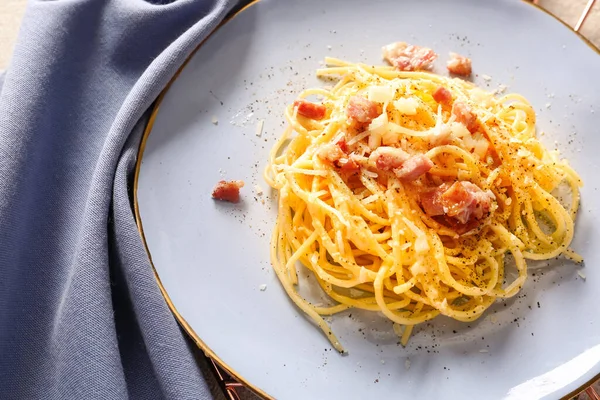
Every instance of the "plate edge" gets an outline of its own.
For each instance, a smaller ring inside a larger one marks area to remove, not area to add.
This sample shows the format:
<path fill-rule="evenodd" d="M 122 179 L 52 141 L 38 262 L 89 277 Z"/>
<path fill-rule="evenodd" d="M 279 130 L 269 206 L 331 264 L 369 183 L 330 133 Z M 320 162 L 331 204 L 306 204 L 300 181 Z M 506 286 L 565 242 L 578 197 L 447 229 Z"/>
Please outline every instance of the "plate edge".
<path fill-rule="evenodd" d="M 212 350 L 206 345 L 181 314 L 177 311 L 160 279 L 152 260 L 151 252 L 147 244 L 143 229 L 142 221 L 139 209 L 137 193 L 142 160 L 146 144 L 159 111 L 161 103 L 171 86 L 200 48 L 211 36 L 223 26 L 244 11 L 260 2 L 262 0 L 253 0 L 246 5 L 225 19 L 203 40 L 194 49 L 161 92 L 154 103 L 149 119 L 142 136 L 138 150 L 134 173 L 133 192 L 133 199 L 134 215 L 139 234 L 149 259 L 156 280 L 160 290 L 169 308 L 184 331 L 204 353 L 208 357 L 215 361 L 218 365 L 230 375 L 243 384 L 260 397 L 267 400 L 275 400 L 275 398 L 251 383 L 227 364 Z M 577 36 L 600 56 L 600 49 L 583 35 L 551 12 L 530 0 L 518 0 L 530 5 L 555 19 Z M 600 378 L 600 371 L 593 378 L 561 398 L 561 400 L 571 399 L 584 391 Z"/>

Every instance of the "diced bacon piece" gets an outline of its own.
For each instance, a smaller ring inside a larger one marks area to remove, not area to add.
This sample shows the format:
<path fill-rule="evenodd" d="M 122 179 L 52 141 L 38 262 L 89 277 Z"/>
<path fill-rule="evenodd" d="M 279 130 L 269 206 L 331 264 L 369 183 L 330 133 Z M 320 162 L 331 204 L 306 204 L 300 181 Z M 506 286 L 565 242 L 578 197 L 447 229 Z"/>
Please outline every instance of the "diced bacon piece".
<path fill-rule="evenodd" d="M 472 64 L 471 59 L 460 55 L 456 53 L 450 53 L 450 59 L 447 63 L 447 68 L 450 73 L 457 75 L 467 76 L 471 75 L 472 71 Z"/>
<path fill-rule="evenodd" d="M 462 102 L 454 102 L 452 109 L 452 113 L 455 117 L 457 122 L 461 123 L 472 133 L 476 132 L 478 127 L 477 115 L 474 113 L 468 105 Z"/>
<path fill-rule="evenodd" d="M 352 174 L 358 172 L 360 169 L 360 165 L 353 159 L 352 154 L 349 154 L 347 145 L 345 139 L 341 139 L 336 143 L 330 143 L 325 145 L 318 151 L 317 156 L 335 166 L 335 167 L 340 169 L 340 172 L 347 174 Z"/>
<path fill-rule="evenodd" d="M 321 104 L 311 102 L 303 99 L 295 100 L 293 106 L 298 108 L 298 114 L 299 114 L 307 118 L 318 120 L 324 119 L 326 112 L 326 107 Z"/>
<path fill-rule="evenodd" d="M 383 58 L 397 69 L 403 71 L 413 71 L 426 69 L 430 68 L 433 61 L 437 58 L 437 54 L 432 49 L 414 45 L 410 45 L 404 42 L 396 42 L 383 47 Z"/>
<path fill-rule="evenodd" d="M 441 104 L 450 104 L 452 100 L 452 95 L 450 91 L 446 88 L 442 86 L 440 86 L 434 91 L 433 95 L 432 95 L 435 101 Z"/>
<path fill-rule="evenodd" d="M 213 191 L 212 196 L 214 199 L 226 201 L 235 203 L 239 202 L 240 198 L 240 190 L 244 185 L 244 181 L 240 180 L 228 181 L 222 180 L 218 182 Z"/>
<path fill-rule="evenodd" d="M 485 192 L 476 185 L 467 181 L 460 181 L 455 183 L 440 196 L 446 215 L 453 217 L 461 223 L 465 224 L 473 219 L 482 219 L 490 211 L 492 196 L 489 192 Z"/>
<path fill-rule="evenodd" d="M 347 143 L 345 139 L 346 138 L 341 138 L 337 143 L 337 144 L 344 153 L 348 154 L 349 152 L 348 144 Z"/>
<path fill-rule="evenodd" d="M 370 123 L 374 119 L 381 114 L 380 106 L 375 102 L 373 102 L 361 96 L 354 96 L 349 100 L 346 111 L 349 117 L 354 120 L 361 123 Z"/>
<path fill-rule="evenodd" d="M 348 156 L 341 148 L 338 144 L 329 143 L 322 146 L 319 150 L 317 154 L 318 157 L 331 163 L 335 163 L 342 158 Z"/>
<path fill-rule="evenodd" d="M 401 149 L 393 147 L 384 146 L 380 146 L 370 155 L 369 159 L 375 163 L 377 168 L 381 170 L 387 171 L 391 171 L 402 166 L 402 164 L 410 158 L 410 155 Z"/>
<path fill-rule="evenodd" d="M 446 224 L 456 230 L 460 234 L 462 234 L 476 228 L 480 221 L 487 216 L 491 208 L 491 202 L 494 197 L 493 193 L 489 192 L 485 192 L 476 185 L 470 182 L 464 181 L 460 181 L 452 184 L 445 183 L 434 189 L 420 193 L 420 200 L 421 206 L 427 215 L 431 217 L 436 217 L 445 216 L 442 219 Z"/>
<path fill-rule="evenodd" d="M 401 167 L 394 169 L 394 172 L 397 177 L 403 180 L 412 181 L 416 179 L 427 172 L 432 168 L 434 164 L 429 158 L 424 155 L 417 155 L 411 157 L 403 163 Z"/>

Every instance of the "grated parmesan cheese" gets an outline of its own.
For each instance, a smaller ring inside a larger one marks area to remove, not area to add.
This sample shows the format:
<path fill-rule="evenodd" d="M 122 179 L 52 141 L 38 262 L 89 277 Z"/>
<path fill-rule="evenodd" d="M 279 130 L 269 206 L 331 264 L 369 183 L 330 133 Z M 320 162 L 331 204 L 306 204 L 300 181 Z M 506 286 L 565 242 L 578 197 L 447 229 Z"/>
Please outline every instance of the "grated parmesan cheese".
<path fill-rule="evenodd" d="M 218 125 L 218 119 L 214 114 L 212 117 L 212 122 L 214 125 Z"/>
<path fill-rule="evenodd" d="M 586 275 L 580 270 L 578 270 L 577 273 L 580 278 L 585 281 L 586 279 Z"/>
<path fill-rule="evenodd" d="M 254 187 L 255 191 L 258 196 L 262 196 L 264 192 L 262 188 L 258 185 L 255 185 Z"/>
<path fill-rule="evenodd" d="M 259 288 L 261 292 L 262 291 L 265 291 L 267 289 L 267 285 L 265 284 L 261 284 Z"/>

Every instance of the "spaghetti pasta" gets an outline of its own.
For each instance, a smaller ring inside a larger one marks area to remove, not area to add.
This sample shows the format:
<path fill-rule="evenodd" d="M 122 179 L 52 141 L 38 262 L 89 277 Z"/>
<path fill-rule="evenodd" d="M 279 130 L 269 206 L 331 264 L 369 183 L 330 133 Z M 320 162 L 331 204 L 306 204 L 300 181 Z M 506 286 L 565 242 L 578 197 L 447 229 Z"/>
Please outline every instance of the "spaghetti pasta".
<path fill-rule="evenodd" d="M 288 295 L 324 332 L 338 352 L 344 349 L 322 317 L 353 308 L 381 312 L 392 321 L 405 346 L 414 325 L 428 321 L 440 314 L 462 321 L 477 320 L 496 299 L 517 295 L 527 277 L 527 260 L 544 260 L 562 255 L 579 262 L 582 258 L 570 249 L 582 182 L 567 162 L 548 150 L 535 138 L 535 113 L 526 99 L 516 93 L 497 98 L 466 81 L 418 71 L 398 71 L 391 67 L 355 64 L 333 58 L 326 58 L 327 67 L 316 71 L 319 77 L 340 77 L 333 89 L 309 89 L 299 94 L 299 100 L 285 109 L 288 126 L 272 150 L 264 178 L 278 193 L 278 215 L 271 242 L 271 259 L 275 271 Z M 318 307 L 301 297 L 294 286 L 298 283 L 297 261 L 313 273 L 324 292 L 337 304 L 330 307 Z M 506 282 L 507 254 L 512 255 L 518 273 L 512 282 Z M 566 208 L 554 194 L 564 186 L 570 190 L 570 204 Z M 319 96 L 321 103 L 308 101 Z"/>

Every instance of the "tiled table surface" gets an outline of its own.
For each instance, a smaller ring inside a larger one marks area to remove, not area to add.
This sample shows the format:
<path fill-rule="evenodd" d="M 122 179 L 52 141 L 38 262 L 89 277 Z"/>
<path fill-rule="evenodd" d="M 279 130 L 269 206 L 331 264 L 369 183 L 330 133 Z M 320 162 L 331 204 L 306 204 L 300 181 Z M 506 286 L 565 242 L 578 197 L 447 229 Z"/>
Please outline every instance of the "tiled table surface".
<path fill-rule="evenodd" d="M 9 65 L 10 59 L 21 21 L 23 17 L 27 0 L 0 0 L 0 70 L 6 69 Z M 571 26 L 575 26 L 581 13 L 585 6 L 588 0 L 539 0 L 538 3 Z M 596 5 L 592 10 L 587 19 L 580 32 L 589 39 L 597 46 L 600 47 L 600 1 Z M 225 399 L 203 360 L 200 361 L 209 379 L 209 383 L 214 394 L 216 400 L 223 400 Z M 237 390 L 242 400 L 254 400 L 257 398 L 247 390 Z M 584 393 L 577 400 L 589 399 Z M 600 392 L 600 384 L 596 383 L 596 390 Z"/>

